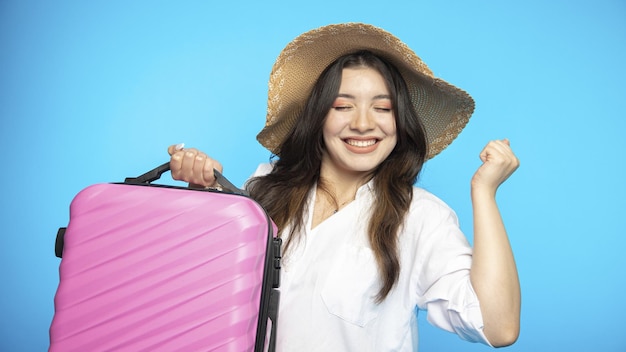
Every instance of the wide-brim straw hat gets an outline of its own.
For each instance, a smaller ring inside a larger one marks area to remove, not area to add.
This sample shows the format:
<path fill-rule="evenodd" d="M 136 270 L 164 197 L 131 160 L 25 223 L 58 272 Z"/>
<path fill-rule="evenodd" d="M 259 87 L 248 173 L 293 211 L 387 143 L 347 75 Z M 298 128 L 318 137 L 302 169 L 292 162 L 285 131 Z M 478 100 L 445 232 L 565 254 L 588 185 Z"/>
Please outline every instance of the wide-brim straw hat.
<path fill-rule="evenodd" d="M 257 136 L 257 140 L 274 154 L 280 156 L 280 146 L 298 119 L 314 85 L 324 69 L 341 56 L 361 50 L 368 50 L 386 59 L 396 66 L 406 82 L 414 108 L 426 131 L 428 146 L 427 159 L 432 158 L 448 146 L 459 134 L 466 125 L 474 110 L 474 101 L 466 92 L 436 77 L 423 61 L 404 43 L 387 31 L 371 25 L 360 23 L 344 23 L 324 26 L 301 34 L 286 46 L 277 58 L 270 75 L 266 124 Z"/>

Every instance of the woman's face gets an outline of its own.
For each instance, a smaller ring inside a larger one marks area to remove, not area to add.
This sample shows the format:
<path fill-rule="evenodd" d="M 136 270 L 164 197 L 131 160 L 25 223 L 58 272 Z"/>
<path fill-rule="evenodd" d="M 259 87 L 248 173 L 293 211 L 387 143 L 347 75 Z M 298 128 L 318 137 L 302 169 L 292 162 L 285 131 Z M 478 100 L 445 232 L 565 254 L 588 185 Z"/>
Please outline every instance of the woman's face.
<path fill-rule="evenodd" d="M 326 148 L 322 161 L 323 167 L 332 172 L 342 174 L 352 174 L 357 177 L 370 172 L 386 159 L 395 147 L 397 140 L 395 120 L 390 94 L 380 73 L 374 69 L 363 67 L 343 69 L 339 92 L 326 118 L 323 130 L 323 136 Z"/>

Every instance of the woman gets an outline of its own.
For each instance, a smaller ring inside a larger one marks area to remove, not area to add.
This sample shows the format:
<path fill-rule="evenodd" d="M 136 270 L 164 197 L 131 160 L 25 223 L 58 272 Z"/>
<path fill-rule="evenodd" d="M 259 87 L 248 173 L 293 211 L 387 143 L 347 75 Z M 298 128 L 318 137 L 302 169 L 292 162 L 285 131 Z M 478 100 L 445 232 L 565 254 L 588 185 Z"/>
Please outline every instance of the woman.
<path fill-rule="evenodd" d="M 474 246 L 472 250 L 460 230 L 454 212 L 434 195 L 414 186 L 423 163 L 440 152 L 460 133 L 473 111 L 473 100 L 465 92 L 434 77 L 428 68 L 406 45 L 389 33 L 370 25 L 350 23 L 322 27 L 302 34 L 286 47 L 277 60 L 270 79 L 267 124 L 256 138 L 278 157 L 272 164 L 262 165 L 247 185 L 252 197 L 262 204 L 278 226 L 284 247 L 277 349 L 283 351 L 415 351 L 418 343 L 415 309 L 427 310 L 430 322 L 467 340 L 497 346 L 511 345 L 519 334 L 520 290 L 514 259 L 495 199 L 496 189 L 517 169 L 519 163 L 506 140 L 489 142 L 480 155 L 483 163 L 471 180 L 471 192 L 474 215 Z M 215 186 L 212 168 L 223 169 L 219 163 L 196 149 L 179 150 L 170 146 L 172 177 L 203 187 Z"/>

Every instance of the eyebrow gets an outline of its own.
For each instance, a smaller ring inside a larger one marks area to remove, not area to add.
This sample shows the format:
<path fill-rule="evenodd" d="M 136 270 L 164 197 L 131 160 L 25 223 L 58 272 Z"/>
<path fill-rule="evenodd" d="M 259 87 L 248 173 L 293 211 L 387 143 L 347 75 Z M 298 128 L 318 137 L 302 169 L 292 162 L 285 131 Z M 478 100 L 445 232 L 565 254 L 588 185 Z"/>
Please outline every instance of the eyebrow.
<path fill-rule="evenodd" d="M 385 94 L 382 94 L 374 96 L 372 100 L 391 99 L 390 95 Z M 337 96 L 337 98 L 342 98 L 355 99 L 356 97 L 350 94 L 340 93 Z"/>

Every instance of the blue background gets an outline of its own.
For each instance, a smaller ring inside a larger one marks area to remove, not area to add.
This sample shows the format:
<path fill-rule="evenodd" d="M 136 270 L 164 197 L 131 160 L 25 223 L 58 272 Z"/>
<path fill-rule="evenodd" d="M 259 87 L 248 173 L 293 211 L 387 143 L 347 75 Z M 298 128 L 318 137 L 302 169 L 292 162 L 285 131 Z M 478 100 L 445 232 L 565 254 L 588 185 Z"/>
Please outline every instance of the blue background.
<path fill-rule="evenodd" d="M 0 306 L 0 351 L 43 351 L 47 348 L 60 260 L 53 255 L 57 227 L 67 225 L 69 204 L 76 193 L 90 184 L 122 180 L 127 176 L 135 176 L 167 160 L 166 146 L 182 142 L 202 149 L 223 162 L 227 176 L 240 185 L 269 154 L 254 139 L 264 124 L 268 74 L 282 47 L 300 33 L 322 25 L 350 21 L 367 22 L 391 31 L 415 50 L 438 76 L 469 91 L 478 103 L 473 119 L 453 145 L 427 164 L 419 183 L 445 200 L 456 210 L 471 241 L 470 177 L 479 164 L 478 154 L 487 140 L 508 137 L 522 162 L 519 171 L 501 188 L 498 197 L 517 260 L 523 291 L 522 326 L 520 340 L 507 351 L 626 351 L 626 337 L 624 333 L 626 264 L 624 163 L 626 99 L 626 3 L 622 0 L 574 1 L 326 1 L 295 2 L 131 1 L 0 1 L 0 132 L 4 169 L 0 172 L 2 233 L 0 262 L 3 273 Z M 420 314 L 421 351 L 488 351 L 485 346 L 463 342 L 452 334 L 430 327 Z M 163 183 L 174 182 L 166 174 Z"/>

